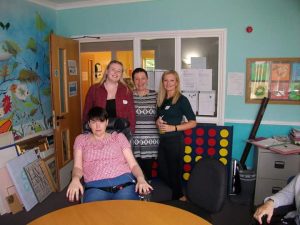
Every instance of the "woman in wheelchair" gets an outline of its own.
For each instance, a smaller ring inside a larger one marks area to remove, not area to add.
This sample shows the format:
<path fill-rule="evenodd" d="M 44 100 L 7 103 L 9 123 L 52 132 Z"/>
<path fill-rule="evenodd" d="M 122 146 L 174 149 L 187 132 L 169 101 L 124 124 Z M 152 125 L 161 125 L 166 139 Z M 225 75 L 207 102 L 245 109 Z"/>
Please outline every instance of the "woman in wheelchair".
<path fill-rule="evenodd" d="M 290 183 L 281 190 L 274 195 L 266 198 L 263 205 L 258 208 L 254 214 L 254 218 L 262 225 L 264 218 L 268 224 L 281 225 L 285 224 L 292 225 L 300 225 L 300 172 Z M 291 205 L 295 203 L 296 207 L 296 210 L 288 212 L 283 218 L 277 221 L 273 217 L 274 209 L 284 206 Z"/>
<path fill-rule="evenodd" d="M 94 107 L 88 111 L 88 123 L 92 132 L 78 135 L 74 144 L 74 167 L 72 173 L 72 179 L 67 190 L 67 198 L 71 201 L 78 201 L 83 194 L 83 202 L 87 202 L 103 200 L 128 199 L 139 199 L 139 195 L 146 195 L 150 193 L 152 188 L 145 180 L 143 173 L 133 155 L 130 144 L 124 134 L 115 132 L 111 133 L 106 133 L 106 128 L 108 124 L 108 115 L 105 109 L 98 107 Z M 84 186 L 81 182 L 82 177 L 84 181 Z"/>

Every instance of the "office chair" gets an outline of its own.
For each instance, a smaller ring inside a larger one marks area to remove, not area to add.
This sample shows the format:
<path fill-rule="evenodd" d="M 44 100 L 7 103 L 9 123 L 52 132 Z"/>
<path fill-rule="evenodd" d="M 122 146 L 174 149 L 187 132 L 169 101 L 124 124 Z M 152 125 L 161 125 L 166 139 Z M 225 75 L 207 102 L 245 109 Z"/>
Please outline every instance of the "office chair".
<path fill-rule="evenodd" d="M 187 183 L 186 190 L 186 196 L 189 201 L 181 201 L 179 200 L 163 202 L 163 203 L 177 207 L 186 210 L 199 216 L 211 222 L 212 220 L 211 215 L 220 211 L 224 204 L 227 194 L 227 176 L 226 167 L 221 162 L 216 159 L 212 158 L 205 158 L 207 159 L 202 159 L 197 162 L 192 170 L 190 177 Z"/>

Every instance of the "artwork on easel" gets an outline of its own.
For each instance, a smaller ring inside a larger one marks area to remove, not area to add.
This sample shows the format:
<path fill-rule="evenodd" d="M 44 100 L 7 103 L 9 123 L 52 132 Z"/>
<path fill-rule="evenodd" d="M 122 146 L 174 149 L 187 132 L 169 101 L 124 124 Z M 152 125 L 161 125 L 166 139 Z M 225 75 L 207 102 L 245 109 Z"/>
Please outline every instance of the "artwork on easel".
<path fill-rule="evenodd" d="M 247 61 L 247 78 L 246 99 L 246 103 L 260 103 L 262 99 L 266 97 L 270 99 L 269 104 L 300 104 L 300 58 L 248 58 Z"/>

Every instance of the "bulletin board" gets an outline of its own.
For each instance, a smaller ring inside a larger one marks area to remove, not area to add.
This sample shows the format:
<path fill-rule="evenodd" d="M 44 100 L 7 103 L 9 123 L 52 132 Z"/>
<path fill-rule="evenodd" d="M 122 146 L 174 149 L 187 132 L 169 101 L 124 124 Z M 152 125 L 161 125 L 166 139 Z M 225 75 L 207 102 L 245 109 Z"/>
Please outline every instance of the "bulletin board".
<path fill-rule="evenodd" d="M 261 103 L 261 99 L 265 97 L 269 97 L 269 104 L 300 104 L 300 58 L 247 58 L 246 91 L 246 103 Z"/>

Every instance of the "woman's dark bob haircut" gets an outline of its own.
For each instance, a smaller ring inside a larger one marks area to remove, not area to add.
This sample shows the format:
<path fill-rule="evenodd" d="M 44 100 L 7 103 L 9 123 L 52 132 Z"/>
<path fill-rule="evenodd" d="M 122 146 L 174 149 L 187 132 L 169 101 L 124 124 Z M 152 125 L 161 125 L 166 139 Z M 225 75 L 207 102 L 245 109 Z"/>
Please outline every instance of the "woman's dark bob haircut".
<path fill-rule="evenodd" d="M 141 72 L 145 73 L 145 74 L 148 79 L 148 74 L 146 70 L 142 68 L 136 68 L 132 73 L 132 80 L 134 80 L 135 76 L 136 73 L 140 73 Z"/>
<path fill-rule="evenodd" d="M 88 121 L 93 120 L 99 120 L 103 122 L 104 121 L 108 120 L 108 115 L 107 111 L 103 108 L 99 107 L 94 107 L 90 109 L 88 113 Z"/>

